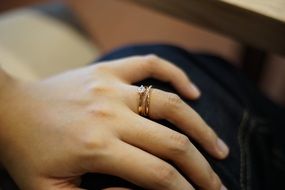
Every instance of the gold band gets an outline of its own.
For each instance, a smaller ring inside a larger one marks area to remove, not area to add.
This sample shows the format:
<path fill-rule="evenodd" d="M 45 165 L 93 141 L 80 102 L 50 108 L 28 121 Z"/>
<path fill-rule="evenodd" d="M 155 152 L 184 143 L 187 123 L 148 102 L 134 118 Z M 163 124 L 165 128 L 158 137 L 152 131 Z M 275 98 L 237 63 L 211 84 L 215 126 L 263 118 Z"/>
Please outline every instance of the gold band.
<path fill-rule="evenodd" d="M 141 85 L 138 90 L 139 94 L 138 112 L 139 115 L 145 116 L 149 116 L 150 104 L 150 94 L 152 86 L 151 85 L 147 87 L 147 88 L 142 85 Z"/>
<path fill-rule="evenodd" d="M 138 114 L 141 115 L 143 114 L 143 102 L 145 90 L 146 90 L 144 86 L 142 84 L 138 89 L 139 97 L 138 110 Z"/>
<path fill-rule="evenodd" d="M 150 85 L 146 90 L 145 95 L 146 93 L 145 98 L 145 103 L 144 116 L 149 116 L 149 112 L 150 102 L 150 94 L 152 86 Z"/>

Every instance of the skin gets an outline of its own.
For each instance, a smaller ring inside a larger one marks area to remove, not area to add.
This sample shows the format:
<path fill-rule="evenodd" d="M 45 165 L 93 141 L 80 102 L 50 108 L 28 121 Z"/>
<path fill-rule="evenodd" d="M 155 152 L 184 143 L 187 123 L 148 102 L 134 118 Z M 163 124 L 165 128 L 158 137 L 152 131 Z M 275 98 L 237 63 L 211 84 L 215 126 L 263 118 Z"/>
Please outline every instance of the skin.
<path fill-rule="evenodd" d="M 164 160 L 170 160 L 201 189 L 214 190 L 223 189 L 222 183 L 207 161 L 189 140 L 188 135 L 202 145 L 210 154 L 219 159 L 225 158 L 230 151 L 217 136 L 214 132 L 192 108 L 182 101 L 178 95 L 157 89 L 151 90 L 150 119 L 165 119 L 173 123 L 185 133 L 179 133 L 137 114 L 138 93 L 137 88 L 133 83 L 151 77 L 171 83 L 176 89 L 180 95 L 190 99 L 195 99 L 199 97 L 200 93 L 183 71 L 167 61 L 153 55 L 147 56 L 137 56 L 94 65 L 64 73 L 44 80 L 33 82 L 25 82 L 19 81 L 9 76 L 2 71 L 0 75 L 0 147 L 1 163 L 8 171 L 22 190 L 72 190 L 79 189 L 80 176 L 88 172 L 104 173 L 118 176 L 147 189 L 168 190 L 189 190 L 193 189 L 192 185 L 171 165 Z M 107 190 L 122 189 L 115 187 Z"/>

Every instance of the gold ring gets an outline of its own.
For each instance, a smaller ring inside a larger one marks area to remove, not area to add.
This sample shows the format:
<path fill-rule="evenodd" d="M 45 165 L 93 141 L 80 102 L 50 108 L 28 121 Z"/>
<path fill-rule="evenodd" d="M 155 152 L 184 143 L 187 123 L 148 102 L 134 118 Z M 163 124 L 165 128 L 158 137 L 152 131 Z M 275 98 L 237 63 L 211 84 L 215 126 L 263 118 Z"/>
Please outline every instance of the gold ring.
<path fill-rule="evenodd" d="M 138 114 L 141 115 L 143 114 L 143 104 L 144 94 L 146 89 L 142 84 L 138 89 L 139 97 L 138 110 Z"/>
<path fill-rule="evenodd" d="M 149 115 L 150 99 L 150 92 L 152 87 L 151 85 L 147 87 L 146 87 L 142 85 L 138 88 L 139 97 L 138 106 L 138 114 L 143 116 L 147 116 Z"/>
<path fill-rule="evenodd" d="M 145 99 L 144 104 L 145 102 L 144 116 L 149 116 L 150 101 L 150 94 L 152 86 L 151 84 L 146 90 L 145 95 Z"/>

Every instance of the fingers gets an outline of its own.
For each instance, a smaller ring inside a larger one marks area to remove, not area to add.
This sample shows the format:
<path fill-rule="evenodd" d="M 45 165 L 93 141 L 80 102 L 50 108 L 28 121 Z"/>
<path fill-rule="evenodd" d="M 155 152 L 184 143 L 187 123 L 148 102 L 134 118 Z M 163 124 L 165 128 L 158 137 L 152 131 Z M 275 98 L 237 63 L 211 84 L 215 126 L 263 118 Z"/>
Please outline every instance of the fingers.
<path fill-rule="evenodd" d="M 151 92 L 149 117 L 155 119 L 165 119 L 169 121 L 184 132 L 187 136 L 191 136 L 191 137 L 205 148 L 209 153 L 217 158 L 221 159 L 226 157 L 229 153 L 229 149 L 221 139 L 217 137 L 216 133 L 211 129 L 199 115 L 199 114 L 184 102 L 178 95 L 160 90 L 156 89 L 152 89 Z M 133 93 L 127 96 L 132 97 L 137 97 L 135 98 L 126 100 L 130 108 L 135 112 L 137 112 L 137 104 L 138 100 L 137 87 L 132 86 L 130 91 L 130 87 L 128 87 L 130 93 Z"/>
<path fill-rule="evenodd" d="M 200 96 L 200 92 L 197 87 L 193 84 L 184 72 L 184 71 L 168 61 L 160 58 L 154 55 L 150 55 L 146 56 L 135 56 L 111 62 L 109 67 L 115 75 L 129 84 L 151 77 L 158 79 L 165 82 L 169 82 L 184 96 L 192 99 L 196 99 Z M 105 63 L 101 65 L 106 65 Z"/>
<path fill-rule="evenodd" d="M 178 95 L 160 90 L 153 90 L 151 96 L 151 102 L 150 113 L 151 117 L 159 119 L 166 119 L 185 132 L 189 136 L 190 136 L 194 139 L 200 144 L 212 155 L 218 158 L 224 158 L 228 155 L 229 151 L 228 149 L 221 139 L 218 138 L 216 134 L 206 123 L 199 115 L 199 114 L 184 102 Z"/>
<path fill-rule="evenodd" d="M 193 190 L 193 188 L 179 172 L 173 167 L 169 164 L 162 160 L 142 150 L 121 141 L 118 141 L 113 147 L 112 155 L 105 162 L 100 164 L 100 171 L 97 170 L 96 172 L 104 173 L 117 176 L 127 180 L 142 187 L 147 189 L 168 190 Z M 93 163 L 96 165 L 97 163 Z"/>
<path fill-rule="evenodd" d="M 125 124 L 131 127 L 123 127 L 119 130 L 121 134 L 120 136 L 122 140 L 161 158 L 167 160 L 171 160 L 174 164 L 180 168 L 182 172 L 188 176 L 193 182 L 204 189 L 215 190 L 220 190 L 222 185 L 221 181 L 217 175 L 212 169 L 208 162 L 204 157 L 189 140 L 186 136 L 179 133 L 159 124 L 147 119 L 142 117 L 138 117 L 135 113 L 131 113 L 129 117 L 129 121 Z"/>

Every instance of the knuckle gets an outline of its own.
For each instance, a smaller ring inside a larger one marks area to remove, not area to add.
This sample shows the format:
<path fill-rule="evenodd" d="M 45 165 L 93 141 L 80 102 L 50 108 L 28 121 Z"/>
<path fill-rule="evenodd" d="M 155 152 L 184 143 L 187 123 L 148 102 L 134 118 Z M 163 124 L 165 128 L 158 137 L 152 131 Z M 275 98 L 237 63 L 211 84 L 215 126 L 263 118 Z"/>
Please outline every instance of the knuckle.
<path fill-rule="evenodd" d="M 158 186 L 163 187 L 167 187 L 171 186 L 171 183 L 176 180 L 176 178 L 177 174 L 175 169 L 171 166 L 166 164 L 162 164 L 155 168 L 154 173 L 154 178 L 153 178 L 158 185 Z"/>
<path fill-rule="evenodd" d="M 101 63 L 94 66 L 94 71 L 97 72 L 101 72 L 106 73 L 109 69 L 109 67 L 105 64 Z"/>
<path fill-rule="evenodd" d="M 78 162 L 82 162 L 83 159 L 85 163 L 82 163 L 82 168 L 83 166 L 84 170 L 92 172 L 97 171 L 102 167 L 99 163 L 99 162 L 112 156 L 113 152 L 114 142 L 114 138 L 113 140 L 112 136 L 107 136 L 110 138 L 108 138 L 94 134 L 91 134 L 90 131 L 86 132 L 82 135 L 80 137 L 77 148 L 77 155 Z"/>
<path fill-rule="evenodd" d="M 172 143 L 171 152 L 175 153 L 179 155 L 181 154 L 185 154 L 186 152 L 190 150 L 192 144 L 191 143 L 188 137 L 185 135 L 179 133 L 175 133 L 170 136 L 170 138 L 172 141 Z"/>
<path fill-rule="evenodd" d="M 149 54 L 144 57 L 148 62 L 153 63 L 157 62 L 159 59 L 159 57 L 157 55 L 153 54 Z"/>
<path fill-rule="evenodd" d="M 166 106 L 172 109 L 169 110 L 177 111 L 175 110 L 179 109 L 183 101 L 182 100 L 177 94 L 172 93 L 168 93 L 166 102 Z"/>
<path fill-rule="evenodd" d="M 202 131 L 203 136 L 204 134 L 205 139 L 206 139 L 211 142 L 215 142 L 214 143 L 216 142 L 216 137 L 217 139 L 215 132 L 209 127 L 207 126 L 203 128 Z"/>
<path fill-rule="evenodd" d="M 142 58 L 143 60 L 141 65 L 142 69 L 143 70 L 147 72 L 149 76 L 150 77 L 154 77 L 155 74 L 158 68 L 158 66 L 157 66 L 160 60 L 161 59 L 157 56 L 153 54 L 151 54 L 149 55 L 143 56 Z"/>
<path fill-rule="evenodd" d="M 89 109 L 88 111 L 91 116 L 97 118 L 108 118 L 108 119 L 115 116 L 115 113 L 111 111 L 112 110 L 103 106 L 97 105 L 98 106 Z"/>
<path fill-rule="evenodd" d="M 215 190 L 220 190 L 222 186 L 221 180 L 219 178 L 212 170 L 210 180 L 208 185 L 206 186 L 210 187 Z"/>
<path fill-rule="evenodd" d="M 159 60 L 159 57 L 153 54 L 148 55 L 144 56 L 144 61 L 145 59 L 144 63 L 146 67 L 147 68 L 151 71 L 155 64 L 157 64 Z"/>
<path fill-rule="evenodd" d="M 96 94 L 108 93 L 111 89 L 105 86 L 101 85 L 93 85 L 95 86 L 91 87 L 91 90 L 94 94 L 98 95 Z"/>
<path fill-rule="evenodd" d="M 88 88 L 88 92 L 95 96 L 96 97 L 104 95 L 105 96 L 116 95 L 118 92 L 118 90 L 114 88 L 111 84 L 108 83 L 110 82 L 106 82 L 103 84 L 104 83 L 98 84 L 91 84 Z"/>
<path fill-rule="evenodd" d="M 97 138 L 99 137 L 95 138 L 94 136 L 87 134 L 83 137 L 85 138 L 82 138 L 81 143 L 84 149 L 89 151 L 89 150 L 93 151 L 95 150 L 102 149 L 102 150 L 106 149 L 107 144 L 106 139 L 102 138 Z"/>

